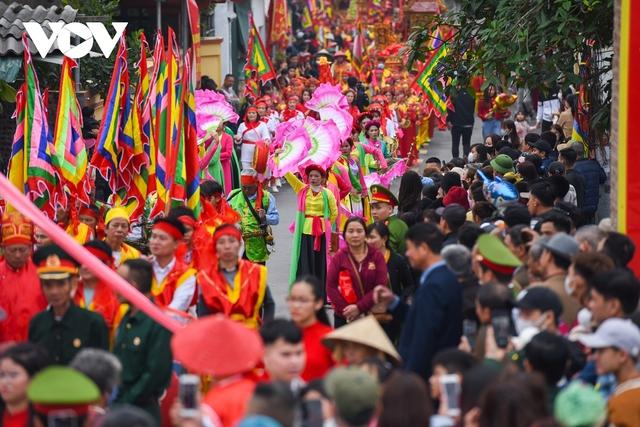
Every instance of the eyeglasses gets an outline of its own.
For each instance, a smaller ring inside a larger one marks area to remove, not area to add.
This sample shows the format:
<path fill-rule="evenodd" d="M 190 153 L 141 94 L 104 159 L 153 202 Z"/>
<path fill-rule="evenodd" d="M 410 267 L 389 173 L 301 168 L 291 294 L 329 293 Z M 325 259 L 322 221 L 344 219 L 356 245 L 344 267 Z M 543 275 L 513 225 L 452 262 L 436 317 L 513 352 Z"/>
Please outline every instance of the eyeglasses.
<path fill-rule="evenodd" d="M 286 299 L 287 303 L 296 304 L 300 304 L 304 305 L 308 304 L 313 303 L 313 300 L 305 298 L 299 298 L 287 297 Z"/>

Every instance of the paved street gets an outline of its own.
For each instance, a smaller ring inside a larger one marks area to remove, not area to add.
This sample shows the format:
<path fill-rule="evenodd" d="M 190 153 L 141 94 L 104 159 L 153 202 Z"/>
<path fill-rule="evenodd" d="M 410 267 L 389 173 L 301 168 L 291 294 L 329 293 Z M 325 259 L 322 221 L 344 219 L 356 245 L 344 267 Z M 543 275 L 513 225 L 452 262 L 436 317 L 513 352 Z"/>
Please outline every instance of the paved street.
<path fill-rule="evenodd" d="M 285 301 L 288 290 L 288 280 L 291 261 L 292 237 L 289 227 L 293 222 L 296 214 L 296 196 L 289 186 L 285 183 L 279 193 L 275 194 L 280 215 L 280 224 L 273 228 L 276 242 L 275 251 L 268 262 L 269 282 L 276 304 L 276 316 L 288 316 Z M 449 160 L 451 156 L 450 151 L 450 133 L 446 131 L 436 131 L 433 139 L 425 152 L 424 148 L 420 154 L 422 162 L 427 157 L 435 156 L 444 159 Z M 477 119 L 471 143 L 481 142 L 481 128 Z M 396 194 L 400 178 L 394 180 L 393 189 Z"/>

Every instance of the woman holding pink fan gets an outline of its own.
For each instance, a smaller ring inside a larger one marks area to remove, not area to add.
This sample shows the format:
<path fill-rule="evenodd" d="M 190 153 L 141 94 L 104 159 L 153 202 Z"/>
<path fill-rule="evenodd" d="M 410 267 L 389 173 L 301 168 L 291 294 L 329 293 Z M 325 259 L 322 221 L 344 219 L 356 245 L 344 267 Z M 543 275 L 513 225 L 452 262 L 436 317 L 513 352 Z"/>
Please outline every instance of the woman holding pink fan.
<path fill-rule="evenodd" d="M 246 112 L 244 120 L 239 126 L 235 138 L 237 144 L 241 144 L 241 163 L 242 169 L 250 169 L 254 168 L 253 162 L 256 144 L 264 143 L 268 146 L 270 144 L 271 136 L 270 132 L 266 124 L 259 120 L 257 110 L 254 106 L 250 106 Z"/>

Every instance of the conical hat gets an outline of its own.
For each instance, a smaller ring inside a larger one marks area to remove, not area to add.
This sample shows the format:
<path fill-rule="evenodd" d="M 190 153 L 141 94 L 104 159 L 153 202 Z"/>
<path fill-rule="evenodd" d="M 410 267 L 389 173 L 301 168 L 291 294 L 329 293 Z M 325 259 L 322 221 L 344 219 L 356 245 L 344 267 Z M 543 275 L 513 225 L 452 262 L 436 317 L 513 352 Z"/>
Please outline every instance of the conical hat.
<path fill-rule="evenodd" d="M 396 362 L 401 362 L 401 357 L 388 337 L 373 315 L 359 319 L 335 330 L 325 336 L 322 341 L 328 347 L 333 348 L 337 341 L 342 341 L 351 342 L 364 345 L 380 351 L 393 358 Z"/>

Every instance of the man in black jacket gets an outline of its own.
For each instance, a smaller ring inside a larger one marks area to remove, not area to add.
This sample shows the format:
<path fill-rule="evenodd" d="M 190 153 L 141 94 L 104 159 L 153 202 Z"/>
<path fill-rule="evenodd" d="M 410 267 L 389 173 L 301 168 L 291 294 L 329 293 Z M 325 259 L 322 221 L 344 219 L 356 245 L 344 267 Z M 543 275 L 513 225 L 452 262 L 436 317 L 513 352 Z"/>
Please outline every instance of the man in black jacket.
<path fill-rule="evenodd" d="M 460 140 L 462 137 L 463 155 L 466 160 L 470 150 L 470 142 L 474 124 L 475 102 L 475 98 L 471 96 L 466 88 L 459 86 L 457 94 L 452 97 L 451 101 L 454 109 L 448 109 L 447 121 L 447 125 L 451 132 L 452 138 L 452 155 L 454 158 L 459 157 L 459 148 Z"/>
<path fill-rule="evenodd" d="M 588 223 L 593 223 L 595 218 L 595 213 L 598 207 L 600 185 L 605 183 L 607 177 L 603 169 L 596 160 L 585 158 L 583 145 L 579 142 L 574 142 L 571 147 L 577 154 L 577 161 L 574 166 L 574 170 L 583 176 L 585 181 L 584 200 L 582 208 L 582 213 L 584 220 Z"/>

